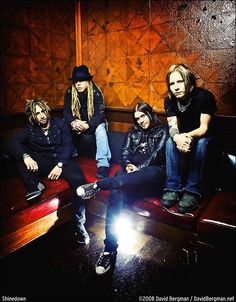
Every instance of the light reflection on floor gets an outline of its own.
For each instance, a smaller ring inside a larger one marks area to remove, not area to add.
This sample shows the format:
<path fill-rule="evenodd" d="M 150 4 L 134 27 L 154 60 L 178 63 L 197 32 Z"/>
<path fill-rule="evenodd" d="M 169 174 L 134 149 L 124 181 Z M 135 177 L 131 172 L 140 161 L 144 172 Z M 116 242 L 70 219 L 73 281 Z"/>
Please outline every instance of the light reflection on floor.
<path fill-rule="evenodd" d="M 119 249 L 119 253 L 125 255 L 139 255 L 139 251 L 143 248 L 148 241 L 150 237 L 141 233 L 134 229 L 134 226 L 130 220 L 129 217 L 124 216 L 120 216 L 117 220 L 114 227 L 119 239 L 118 238 Z M 104 222 L 99 221 L 91 227 L 90 226 L 90 230 L 94 233 L 96 237 L 100 239 L 105 239 Z"/>

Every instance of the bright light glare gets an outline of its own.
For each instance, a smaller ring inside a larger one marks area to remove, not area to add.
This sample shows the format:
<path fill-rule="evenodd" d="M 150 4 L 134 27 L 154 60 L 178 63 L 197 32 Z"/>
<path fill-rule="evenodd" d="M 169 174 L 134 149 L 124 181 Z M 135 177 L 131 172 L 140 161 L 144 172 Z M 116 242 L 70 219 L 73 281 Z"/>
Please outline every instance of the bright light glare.
<path fill-rule="evenodd" d="M 120 251 L 127 254 L 131 254 L 135 251 L 134 246 L 137 240 L 136 232 L 132 229 L 132 225 L 130 220 L 126 217 L 119 217 L 116 221 L 114 227 L 115 231 L 118 236 L 119 247 L 119 251 Z"/>

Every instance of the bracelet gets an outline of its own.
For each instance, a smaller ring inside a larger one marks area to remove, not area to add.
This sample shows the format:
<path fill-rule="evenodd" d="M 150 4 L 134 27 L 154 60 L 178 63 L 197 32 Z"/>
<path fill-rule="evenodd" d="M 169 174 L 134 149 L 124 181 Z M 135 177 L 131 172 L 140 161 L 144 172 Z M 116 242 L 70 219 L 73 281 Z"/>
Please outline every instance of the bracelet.
<path fill-rule="evenodd" d="M 176 128 L 170 128 L 169 131 L 170 137 L 173 138 L 175 134 L 179 134 L 179 130 Z"/>
<path fill-rule="evenodd" d="M 24 153 L 22 156 L 23 160 L 27 157 L 31 157 L 30 156 L 28 153 Z"/>

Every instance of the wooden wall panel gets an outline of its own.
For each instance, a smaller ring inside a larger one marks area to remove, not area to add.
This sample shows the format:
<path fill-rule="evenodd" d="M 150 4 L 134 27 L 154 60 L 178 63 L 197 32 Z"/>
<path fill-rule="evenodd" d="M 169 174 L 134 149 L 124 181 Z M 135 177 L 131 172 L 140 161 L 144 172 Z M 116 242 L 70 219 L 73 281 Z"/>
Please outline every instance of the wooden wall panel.
<path fill-rule="evenodd" d="M 40 96 L 46 97 L 49 103 L 52 108 L 62 107 L 64 100 L 64 92 L 70 84 L 71 71 L 76 63 L 75 20 L 75 1 L 65 0 L 32 1 L 22 0 L 17 1 L 11 0 L 0 0 L 0 16 L 1 22 L 0 26 L 1 48 L 1 96 L 0 111 L 4 114 L 20 112 L 24 111 L 25 100 Z"/>
<path fill-rule="evenodd" d="M 94 0 L 86 1 L 81 0 L 82 61 L 89 66 L 91 73 L 95 75 L 94 80 L 103 90 L 107 106 L 114 107 L 133 107 L 138 99 L 142 99 L 155 106 L 157 110 L 163 112 L 163 100 L 166 94 L 165 77 L 170 65 L 176 63 L 185 63 L 194 71 L 198 79 L 198 84 L 212 91 L 216 97 L 218 105 L 218 114 L 229 115 L 235 115 L 235 1 L 226 0 L 206 1 L 201 0 L 197 1 L 193 0 L 184 1 L 180 0 L 141 0 L 137 1 L 131 0 L 124 1 Z"/>

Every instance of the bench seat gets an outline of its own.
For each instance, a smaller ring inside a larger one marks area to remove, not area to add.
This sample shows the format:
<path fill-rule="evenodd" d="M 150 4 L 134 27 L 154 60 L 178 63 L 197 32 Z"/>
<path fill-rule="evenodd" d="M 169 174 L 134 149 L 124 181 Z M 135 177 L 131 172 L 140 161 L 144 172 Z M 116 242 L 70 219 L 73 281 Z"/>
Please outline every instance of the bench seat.
<path fill-rule="evenodd" d="M 230 238 L 230 245 L 232 241 L 231 239 L 235 234 L 236 227 L 235 216 L 235 196 L 229 192 L 214 191 L 206 195 L 201 201 L 198 208 L 194 211 L 190 213 L 182 214 L 177 212 L 177 204 L 168 209 L 163 207 L 160 203 L 160 198 L 148 198 L 136 200 L 125 207 L 133 215 L 135 220 L 139 220 L 146 225 L 145 231 L 151 235 L 155 234 L 158 236 L 164 234 L 161 238 L 170 239 L 173 234 L 179 239 L 183 239 L 189 243 L 196 249 L 196 245 L 206 244 L 219 247 L 226 238 Z M 68 183 L 62 179 L 51 181 L 44 178 L 46 188 L 35 204 L 28 205 L 25 200 L 26 189 L 20 177 L 16 175 L 0 181 L 1 203 L 0 215 L 1 217 L 1 234 L 0 241 L 1 249 L 0 258 L 7 255 L 46 233 L 57 226 L 71 219 L 70 190 Z M 85 149 L 77 159 L 84 174 L 86 184 L 96 180 L 96 162 L 94 154 Z M 121 167 L 119 163 L 120 154 L 124 133 L 108 132 L 109 140 L 112 153 L 112 163 L 110 171 L 110 176 L 114 176 Z M 104 217 L 105 209 L 108 199 L 109 191 L 99 191 L 87 204 L 88 211 Z M 9 163 L 13 163 L 12 159 L 4 153 L 3 162 L 6 162 L 8 168 Z M 230 175 L 233 173 L 226 173 Z"/>

